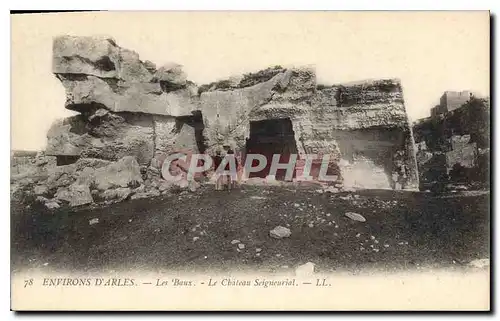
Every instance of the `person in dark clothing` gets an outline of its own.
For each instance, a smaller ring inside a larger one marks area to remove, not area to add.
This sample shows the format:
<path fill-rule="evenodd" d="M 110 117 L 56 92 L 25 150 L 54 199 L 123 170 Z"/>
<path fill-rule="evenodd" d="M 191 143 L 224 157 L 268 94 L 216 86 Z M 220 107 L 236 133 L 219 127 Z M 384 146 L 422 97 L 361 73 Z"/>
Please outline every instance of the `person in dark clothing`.
<path fill-rule="evenodd" d="M 221 156 L 221 152 L 219 151 L 217 151 L 215 156 L 213 158 L 214 171 L 217 176 L 215 187 L 215 190 L 222 190 L 223 188 L 224 183 L 224 179 L 223 175 L 219 175 L 221 174 L 221 169 L 219 169 L 219 167 L 221 164 L 223 159 Z"/>
<path fill-rule="evenodd" d="M 227 180 L 228 188 L 228 189 L 233 188 L 237 187 L 236 186 L 237 181 L 237 173 L 234 173 L 236 176 L 236 177 L 232 177 L 233 172 L 232 174 L 227 177 L 228 181 Z M 229 157 L 233 157 L 235 161 L 235 171 L 237 171 L 238 165 L 238 160 L 236 159 L 234 151 L 230 148 L 229 148 L 226 154 L 231 156 Z M 228 165 L 225 170 L 226 170 L 230 171 L 229 162 Z"/>

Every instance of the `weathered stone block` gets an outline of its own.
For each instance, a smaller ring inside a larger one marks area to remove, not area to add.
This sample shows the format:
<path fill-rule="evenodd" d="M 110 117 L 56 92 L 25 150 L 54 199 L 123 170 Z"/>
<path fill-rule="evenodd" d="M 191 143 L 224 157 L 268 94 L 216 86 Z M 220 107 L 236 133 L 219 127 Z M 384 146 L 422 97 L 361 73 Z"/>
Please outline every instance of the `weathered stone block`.
<path fill-rule="evenodd" d="M 142 62 L 136 52 L 119 47 L 112 39 L 96 37 L 79 37 L 63 36 L 54 39 L 53 52 L 53 71 L 59 78 L 66 90 L 67 99 L 66 108 L 82 112 L 89 111 L 93 106 L 98 105 L 114 112 L 139 112 L 153 114 L 179 116 L 190 115 L 192 111 L 197 110 L 197 88 L 193 85 L 188 86 L 184 75 L 179 66 L 173 66 L 169 69 L 161 68 L 157 71 L 154 78 L 149 65 Z"/>
<path fill-rule="evenodd" d="M 99 158 L 109 160 L 116 160 L 128 155 L 136 157 L 140 164 L 149 164 L 154 154 L 154 136 L 153 119 L 151 115 L 131 114 L 116 114 L 106 111 L 98 110 L 87 119 L 82 115 L 74 116 L 54 123 L 48 133 L 48 143 L 46 151 L 47 155 L 70 155 L 88 158 Z"/>
<path fill-rule="evenodd" d="M 113 39 L 106 37 L 85 37 L 61 36 L 55 38 L 53 42 L 53 72 L 57 74 L 77 74 L 94 75 L 99 77 L 110 78 L 117 77 L 120 62 L 119 51 Z"/>
<path fill-rule="evenodd" d="M 85 185 L 73 184 L 68 187 L 63 187 L 59 188 L 54 199 L 63 201 L 68 202 L 71 207 L 84 205 L 89 204 L 93 202 L 93 199 L 89 187 Z"/>
<path fill-rule="evenodd" d="M 118 161 L 110 164 L 104 167 L 99 168 L 95 170 L 95 182 L 96 188 L 103 191 L 111 188 L 124 187 L 131 187 L 135 188 L 143 182 L 139 165 L 134 157 L 126 156 Z"/>

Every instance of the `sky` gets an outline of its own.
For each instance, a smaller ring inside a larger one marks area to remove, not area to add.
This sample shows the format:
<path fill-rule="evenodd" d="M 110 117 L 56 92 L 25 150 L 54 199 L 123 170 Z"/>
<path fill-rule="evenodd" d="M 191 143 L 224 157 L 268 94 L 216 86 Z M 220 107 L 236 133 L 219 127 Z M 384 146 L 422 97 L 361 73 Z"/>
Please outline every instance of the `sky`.
<path fill-rule="evenodd" d="M 64 88 L 51 72 L 52 37 L 65 34 L 77 36 L 105 35 L 114 38 L 119 46 L 138 52 L 142 60 L 149 60 L 159 65 L 173 61 L 182 65 L 190 80 L 200 84 L 276 65 L 289 66 L 312 65 L 316 67 L 318 83 L 330 84 L 378 78 L 399 78 L 402 83 L 406 108 L 411 122 L 429 116 L 430 108 L 439 103 L 439 98 L 445 90 L 470 90 L 480 95 L 489 95 L 489 13 L 485 11 L 467 12 L 342 12 L 311 11 L 307 12 L 108 12 L 11 15 L 11 150 L 41 150 L 45 148 L 47 131 L 54 120 L 76 114 L 64 108 L 65 96 Z"/>

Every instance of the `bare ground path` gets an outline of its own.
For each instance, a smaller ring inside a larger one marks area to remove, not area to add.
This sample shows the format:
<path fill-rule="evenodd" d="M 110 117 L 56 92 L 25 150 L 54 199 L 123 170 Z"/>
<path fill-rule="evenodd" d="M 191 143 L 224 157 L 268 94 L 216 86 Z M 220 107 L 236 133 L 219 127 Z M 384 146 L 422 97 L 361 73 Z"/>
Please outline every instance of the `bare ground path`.
<path fill-rule="evenodd" d="M 229 270 L 234 268 L 275 271 L 310 261 L 316 263 L 319 271 L 346 270 L 353 271 L 371 267 L 386 270 L 405 268 L 442 267 L 462 266 L 474 259 L 489 257 L 489 197 L 489 193 L 456 194 L 440 197 L 427 193 L 383 191 L 367 191 L 354 193 L 322 194 L 313 188 L 287 189 L 276 187 L 246 186 L 239 190 L 218 192 L 207 185 L 196 192 L 164 196 L 154 199 L 131 200 L 105 207 L 50 211 L 33 205 L 30 209 L 13 201 L 11 227 L 12 268 L 14 272 L 31 268 L 57 270 L 102 271 L 133 269 L 163 270 L 174 269 L 195 271 L 204 269 Z M 269 237 L 269 231 L 278 225 L 290 228 L 292 236 L 279 240 Z M 366 222 L 353 221 L 344 215 L 348 210 L 366 217 Z M 245 247 L 238 251 L 238 245 L 230 243 L 238 239 Z M 98 217 L 99 223 L 90 225 L 89 220 Z"/>

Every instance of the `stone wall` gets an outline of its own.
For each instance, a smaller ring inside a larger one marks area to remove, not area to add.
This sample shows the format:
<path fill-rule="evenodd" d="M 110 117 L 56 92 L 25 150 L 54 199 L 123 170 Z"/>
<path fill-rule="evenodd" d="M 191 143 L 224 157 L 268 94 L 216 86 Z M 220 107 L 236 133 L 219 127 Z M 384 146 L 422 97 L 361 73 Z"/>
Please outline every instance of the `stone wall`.
<path fill-rule="evenodd" d="M 406 189 L 415 189 L 418 185 L 418 181 L 413 140 L 405 109 L 401 86 L 398 80 L 392 79 L 328 86 L 317 86 L 314 68 L 283 69 L 272 68 L 267 70 L 269 76 L 267 81 L 247 87 L 229 80 L 220 83 L 233 84 L 221 89 L 214 86 L 201 94 L 201 106 L 206 128 L 205 136 L 209 147 L 221 149 L 224 144 L 229 145 L 238 150 L 245 149 L 245 140 L 249 135 L 249 121 L 269 119 L 289 118 L 292 122 L 299 154 L 323 153 L 328 154 L 339 163 L 343 170 L 344 185 L 362 188 L 393 188 L 392 174 L 395 170 L 394 155 L 399 151 L 404 152 L 404 163 L 407 169 Z M 260 71 L 261 75 L 267 71 Z"/>

